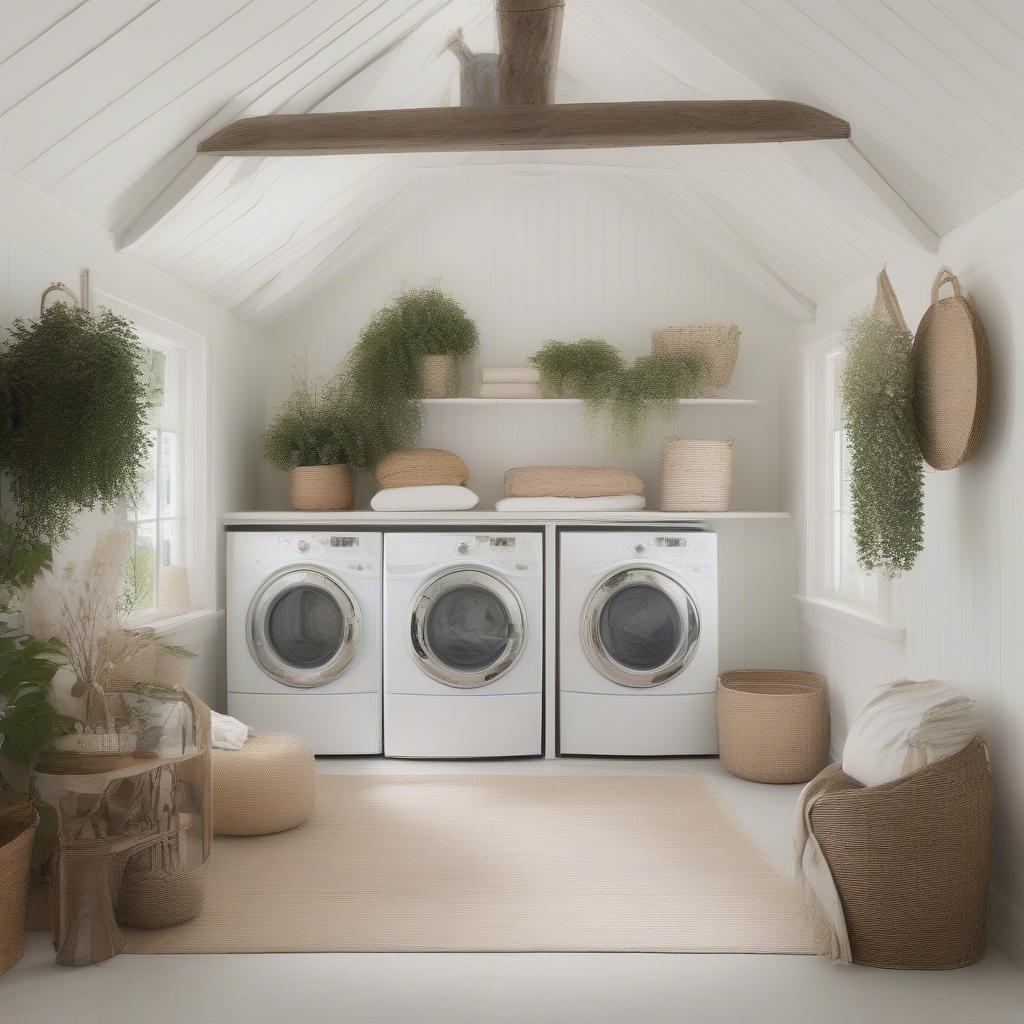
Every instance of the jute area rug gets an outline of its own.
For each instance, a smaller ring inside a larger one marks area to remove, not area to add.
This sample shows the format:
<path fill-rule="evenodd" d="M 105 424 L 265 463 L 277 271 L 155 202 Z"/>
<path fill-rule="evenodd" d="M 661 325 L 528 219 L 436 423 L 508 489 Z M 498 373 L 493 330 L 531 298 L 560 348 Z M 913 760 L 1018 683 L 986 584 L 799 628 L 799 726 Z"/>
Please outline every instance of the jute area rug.
<path fill-rule="evenodd" d="M 128 951 L 136 953 L 230 953 L 357 951 L 652 951 L 810 954 L 821 949 L 794 884 L 769 865 L 716 792 L 700 776 L 365 776 L 319 776 L 316 809 L 306 825 L 282 834 L 248 838 L 217 837 L 211 857 L 204 910 L 193 922 L 161 931 L 128 933 Z"/>

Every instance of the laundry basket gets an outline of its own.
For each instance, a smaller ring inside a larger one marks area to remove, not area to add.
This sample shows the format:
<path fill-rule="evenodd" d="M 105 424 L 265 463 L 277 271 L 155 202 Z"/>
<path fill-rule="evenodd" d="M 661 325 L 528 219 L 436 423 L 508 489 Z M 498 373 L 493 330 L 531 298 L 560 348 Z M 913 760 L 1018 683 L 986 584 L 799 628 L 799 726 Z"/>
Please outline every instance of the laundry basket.
<path fill-rule="evenodd" d="M 668 438 L 664 441 L 661 483 L 661 510 L 666 511 L 709 512 L 729 511 L 731 507 L 734 452 L 734 443 L 730 440 L 697 440 L 677 438 Z"/>
<path fill-rule="evenodd" d="M 680 355 L 701 354 L 707 358 L 709 366 L 709 386 L 713 391 L 724 390 L 730 382 L 738 357 L 740 330 L 735 324 L 700 323 L 659 328 L 652 331 L 652 355 Z"/>
<path fill-rule="evenodd" d="M 754 782 L 784 784 L 806 783 L 824 768 L 828 759 L 829 719 L 825 679 L 816 673 L 776 670 L 736 670 L 719 674 L 716 695 L 716 709 L 720 757 L 724 766 L 734 775 Z"/>

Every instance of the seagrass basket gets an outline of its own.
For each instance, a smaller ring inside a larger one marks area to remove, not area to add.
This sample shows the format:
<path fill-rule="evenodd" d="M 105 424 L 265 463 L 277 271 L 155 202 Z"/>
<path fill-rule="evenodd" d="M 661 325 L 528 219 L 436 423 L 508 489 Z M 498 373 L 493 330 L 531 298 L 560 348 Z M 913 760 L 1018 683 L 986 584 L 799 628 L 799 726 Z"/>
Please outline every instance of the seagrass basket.
<path fill-rule="evenodd" d="M 452 354 L 428 355 L 421 356 L 420 379 L 423 398 L 438 399 L 455 397 L 458 389 L 458 366 L 455 358 Z"/>
<path fill-rule="evenodd" d="M 704 512 L 729 511 L 731 507 L 734 454 L 734 443 L 730 440 L 699 440 L 676 438 L 668 438 L 664 441 L 661 480 L 661 510 L 666 511 L 683 511 Z"/>
<path fill-rule="evenodd" d="M 27 902 L 31 856 L 35 833 L 40 816 L 27 801 L 0 792 L 0 974 L 6 972 L 20 960 L 23 954 Z"/>
<path fill-rule="evenodd" d="M 323 511 L 352 509 L 354 502 L 354 483 L 351 469 L 348 464 L 296 467 L 289 472 L 290 502 L 292 509 L 304 511 Z"/>
<path fill-rule="evenodd" d="M 737 326 L 730 324 L 702 323 L 657 328 L 652 333 L 652 355 L 684 355 L 700 353 L 707 358 L 709 366 L 709 386 L 712 391 L 723 391 L 729 384 L 737 362 L 741 332 Z"/>
<path fill-rule="evenodd" d="M 736 670 L 719 674 L 716 693 L 716 710 L 720 758 L 724 766 L 735 776 L 759 783 L 790 784 L 806 782 L 818 774 L 827 763 L 829 743 L 829 717 L 825 679 L 816 673 L 776 670 Z"/>

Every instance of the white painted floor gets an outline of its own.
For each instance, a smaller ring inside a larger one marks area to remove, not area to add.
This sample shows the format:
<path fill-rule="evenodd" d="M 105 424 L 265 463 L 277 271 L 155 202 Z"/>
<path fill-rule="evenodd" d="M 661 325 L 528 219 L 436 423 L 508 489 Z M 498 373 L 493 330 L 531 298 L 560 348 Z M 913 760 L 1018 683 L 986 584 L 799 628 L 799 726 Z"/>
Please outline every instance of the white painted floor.
<path fill-rule="evenodd" d="M 121 956 L 97 967 L 77 969 L 55 967 L 47 937 L 32 934 L 24 960 L 0 981 L 1 1024 L 55 1024 L 66 1019 L 81 1024 L 228 1024 L 237 1020 L 250 1024 L 555 1024 L 681 1024 L 819 1024 L 1013 1024 L 1024 1020 L 1024 972 L 995 947 L 979 965 L 954 972 L 889 972 L 830 965 L 812 957 L 733 955 L 595 954 L 289 954 L 210 956 Z M 576 759 L 465 764 L 333 759 L 318 762 L 323 773 L 447 773 L 451 772 L 619 774 L 701 772 L 717 786 L 771 858 L 788 872 L 791 817 L 799 787 L 760 786 L 733 779 L 716 760 L 630 761 Z"/>

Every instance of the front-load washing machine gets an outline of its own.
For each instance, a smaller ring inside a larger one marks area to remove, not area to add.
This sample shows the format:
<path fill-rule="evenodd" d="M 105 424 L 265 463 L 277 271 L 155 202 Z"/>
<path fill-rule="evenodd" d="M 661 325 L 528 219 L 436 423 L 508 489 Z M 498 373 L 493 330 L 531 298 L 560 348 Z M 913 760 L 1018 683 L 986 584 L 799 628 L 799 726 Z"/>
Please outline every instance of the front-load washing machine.
<path fill-rule="evenodd" d="M 411 758 L 482 758 L 541 755 L 543 723 L 543 538 L 540 530 L 492 533 L 390 533 L 385 536 L 384 623 L 384 755 Z"/>
<path fill-rule="evenodd" d="M 370 532 L 297 531 L 293 532 L 230 531 L 227 536 L 227 681 L 229 713 L 257 730 L 290 732 L 306 740 L 317 754 L 379 754 L 382 750 L 381 721 L 382 679 L 381 628 L 382 534 Z"/>
<path fill-rule="evenodd" d="M 716 538 L 713 533 L 679 529 L 632 531 L 567 529 L 559 532 L 558 699 L 559 752 L 563 754 L 639 756 L 709 755 L 717 753 L 714 691 L 718 672 Z"/>

